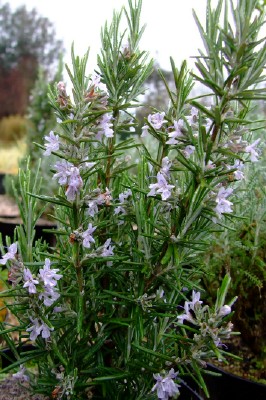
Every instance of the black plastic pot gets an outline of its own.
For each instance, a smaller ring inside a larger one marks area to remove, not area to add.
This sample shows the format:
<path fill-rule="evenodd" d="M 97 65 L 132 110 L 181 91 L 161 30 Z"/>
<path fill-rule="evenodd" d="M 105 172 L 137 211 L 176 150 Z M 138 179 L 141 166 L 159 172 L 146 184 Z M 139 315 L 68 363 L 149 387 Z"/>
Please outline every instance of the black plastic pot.
<path fill-rule="evenodd" d="M 46 232 L 45 230 L 56 228 L 56 225 L 55 225 L 51 223 L 42 223 L 41 221 L 36 224 L 35 229 L 35 240 L 42 238 L 51 246 L 54 246 L 55 244 L 56 239 L 54 234 L 50 232 Z M 0 231 L 2 235 L 4 244 L 5 244 L 5 237 L 8 236 L 12 238 L 13 238 L 15 228 L 22 222 L 17 218 L 0 218 Z"/>
<path fill-rule="evenodd" d="M 227 372 L 222 369 L 210 364 L 208 369 L 214 372 L 221 374 L 219 377 L 210 375 L 205 375 L 204 379 L 208 388 L 211 400 L 239 400 L 237 399 L 246 400 L 266 400 L 266 385 L 242 378 L 235 375 Z"/>
<path fill-rule="evenodd" d="M 4 180 L 6 175 L 7 174 L 1 173 L 0 174 L 0 194 L 5 194 Z"/>

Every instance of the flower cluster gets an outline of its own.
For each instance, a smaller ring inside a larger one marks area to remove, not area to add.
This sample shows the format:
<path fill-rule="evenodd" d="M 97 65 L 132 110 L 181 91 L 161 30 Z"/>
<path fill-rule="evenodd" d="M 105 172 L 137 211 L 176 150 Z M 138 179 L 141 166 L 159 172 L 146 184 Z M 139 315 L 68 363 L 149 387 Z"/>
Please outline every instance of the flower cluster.
<path fill-rule="evenodd" d="M 153 129 L 158 130 L 162 128 L 163 124 L 164 124 L 167 122 L 164 118 L 165 114 L 164 112 L 162 113 L 149 114 L 147 119 L 150 125 Z M 144 125 L 142 128 L 142 137 L 146 137 L 148 135 L 149 129 L 149 125 Z"/>
<path fill-rule="evenodd" d="M 69 202 L 70 201 L 74 201 L 81 188 L 83 185 L 83 181 L 80 175 L 80 171 L 78 167 L 76 167 L 71 163 L 65 160 L 56 163 L 55 166 L 56 173 L 54 174 L 53 179 L 58 179 L 58 183 L 63 186 L 66 186 L 65 194 Z"/>
<path fill-rule="evenodd" d="M 203 305 L 200 299 L 200 292 L 195 292 L 193 289 L 192 294 L 192 301 L 186 301 L 184 305 L 184 310 L 185 312 L 177 317 L 178 321 L 182 324 L 186 321 L 195 326 L 199 326 L 199 333 L 193 334 L 193 339 L 195 343 L 194 349 L 192 349 L 193 358 L 203 361 L 206 357 L 205 350 L 209 347 L 205 344 L 209 341 L 213 342 L 216 347 L 222 347 L 222 339 L 228 339 L 231 335 L 233 326 L 231 322 L 224 324 L 222 322 L 223 318 L 227 317 L 231 312 L 231 305 L 223 305 L 212 311 L 208 305 Z M 207 356 L 210 356 L 209 352 Z"/>
<path fill-rule="evenodd" d="M 93 217 L 98 214 L 99 210 L 99 206 L 108 205 L 109 205 L 112 199 L 112 197 L 111 193 L 107 187 L 103 193 L 100 189 L 96 188 L 90 195 L 85 195 L 84 200 L 85 203 L 87 207 L 87 212 L 90 217 Z"/>
<path fill-rule="evenodd" d="M 168 183 L 167 179 L 171 178 L 170 177 L 170 172 L 171 162 L 168 157 L 164 157 L 162 161 L 162 166 L 160 170 L 157 174 L 157 182 L 154 184 L 150 184 L 149 187 L 150 191 L 147 196 L 155 196 L 156 194 L 160 194 L 163 201 L 168 199 L 171 195 L 171 192 L 174 187 L 175 189 L 175 185 L 172 185 Z"/>
<path fill-rule="evenodd" d="M 232 208 L 230 207 L 234 204 L 233 203 L 226 199 L 233 193 L 233 189 L 231 188 L 227 188 L 221 187 L 218 192 L 216 199 L 215 198 L 216 204 L 215 211 L 220 219 L 224 213 L 232 213 Z"/>
<path fill-rule="evenodd" d="M 13 243 L 8 247 L 8 251 L 2 256 L 2 259 L 0 259 L 0 264 L 2 265 L 6 265 L 7 261 L 10 260 L 14 260 L 16 256 L 17 252 L 17 243 Z"/>
<path fill-rule="evenodd" d="M 128 198 L 133 195 L 131 189 L 126 190 L 126 191 L 119 194 L 119 202 L 117 206 L 115 207 L 114 212 L 115 215 L 120 215 L 118 214 L 126 215 L 126 209 L 125 207 L 127 203 Z"/>
<path fill-rule="evenodd" d="M 62 274 L 58 274 L 59 269 L 51 269 L 51 262 L 49 258 L 46 258 L 43 268 L 40 268 L 37 276 L 33 275 L 30 269 L 26 267 L 20 262 L 16 269 L 16 283 L 22 280 L 23 287 L 28 293 L 30 297 L 29 300 L 34 304 L 38 304 L 38 308 L 41 305 L 37 303 L 37 298 L 42 302 L 44 306 L 49 307 L 57 300 L 59 299 L 60 295 L 57 287 L 57 283 L 63 276 Z M 26 330 L 30 332 L 30 340 L 35 340 L 40 333 L 44 339 L 50 338 L 50 333 L 53 329 L 53 327 L 48 325 L 38 317 L 35 318 L 29 317 L 33 325 Z M 16 267 L 17 247 L 17 243 L 14 243 L 9 246 L 8 251 L 2 258 L 0 261 L 1 264 L 5 264 L 8 260 L 13 264 L 14 260 Z M 12 265 L 11 270 L 12 272 Z"/>
<path fill-rule="evenodd" d="M 43 154 L 46 156 L 50 156 L 52 152 L 55 152 L 59 150 L 60 146 L 60 141 L 59 136 L 52 131 L 50 131 L 49 136 L 45 136 L 45 141 L 46 139 L 47 143 L 45 143 L 46 150 L 45 151 Z"/>
<path fill-rule="evenodd" d="M 158 399 L 163 400 L 167 400 L 170 398 L 176 399 L 180 394 L 179 387 L 181 386 L 173 381 L 177 378 L 178 372 L 175 372 L 173 368 L 167 373 L 162 376 L 159 374 L 155 374 L 153 375 L 156 382 L 152 389 L 152 392 L 156 390 Z"/>

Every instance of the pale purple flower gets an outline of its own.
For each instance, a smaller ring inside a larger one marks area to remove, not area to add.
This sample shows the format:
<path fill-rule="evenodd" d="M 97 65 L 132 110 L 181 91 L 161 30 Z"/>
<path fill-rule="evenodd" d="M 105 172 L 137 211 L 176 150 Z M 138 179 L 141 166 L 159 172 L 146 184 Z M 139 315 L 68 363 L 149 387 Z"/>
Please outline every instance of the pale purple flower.
<path fill-rule="evenodd" d="M 92 217 L 94 217 L 98 212 L 98 206 L 101 205 L 105 204 L 109 204 L 112 199 L 111 193 L 108 188 L 106 188 L 106 192 L 101 194 L 99 189 L 96 189 L 93 193 L 92 197 L 89 200 L 85 199 L 87 207 L 88 205 L 87 213 Z M 99 193 L 97 196 L 97 197 L 93 197 L 94 196 L 97 194 L 95 193 Z"/>
<path fill-rule="evenodd" d="M 221 307 L 219 311 L 218 316 L 219 316 L 223 317 L 231 313 L 231 307 L 227 305 L 225 305 Z"/>
<path fill-rule="evenodd" d="M 98 211 L 98 207 L 97 200 L 91 200 L 86 203 L 88 207 L 87 211 L 89 216 L 93 217 L 97 214 L 99 210 Z"/>
<path fill-rule="evenodd" d="M 119 194 L 119 198 L 120 204 L 124 203 L 127 198 L 128 200 L 128 197 L 132 195 L 132 191 L 129 189 L 127 190 L 126 191 Z"/>
<path fill-rule="evenodd" d="M 185 313 L 182 314 L 177 317 L 177 318 L 182 325 L 184 322 L 184 320 L 190 321 L 190 322 L 194 323 L 194 320 L 192 314 L 190 312 L 190 305 L 188 301 L 186 301 L 184 305 L 184 307 Z"/>
<path fill-rule="evenodd" d="M 200 301 L 200 292 L 195 292 L 193 289 L 192 294 L 192 301 L 190 302 L 188 302 L 189 307 L 194 311 L 195 309 L 195 305 L 200 304 L 202 304 L 202 301 Z"/>
<path fill-rule="evenodd" d="M 148 125 L 144 125 L 142 128 L 142 132 L 141 137 L 144 138 L 142 137 L 147 137 L 148 136 L 148 132 L 149 126 Z"/>
<path fill-rule="evenodd" d="M 217 205 L 216 204 L 215 210 L 219 218 L 221 218 L 222 214 L 225 213 L 230 213 L 234 210 L 231 209 L 231 206 L 234 204 L 228 200 L 227 201 L 227 197 L 231 195 L 233 191 L 233 189 L 232 188 L 228 188 L 226 189 L 223 187 L 222 187 L 220 188 L 215 201 L 216 201 Z"/>
<path fill-rule="evenodd" d="M 212 162 L 214 161 L 209 160 L 206 166 L 205 167 L 206 170 L 210 170 L 215 168 L 216 167 L 215 163 Z"/>
<path fill-rule="evenodd" d="M 68 185 L 67 189 L 65 193 L 66 196 L 68 201 L 74 201 L 78 192 L 83 185 L 83 183 L 82 179 L 80 175 L 80 172 L 78 168 L 73 166 L 74 167 L 71 167 L 69 172 L 70 172 L 68 179 Z"/>
<path fill-rule="evenodd" d="M 43 154 L 46 156 L 52 155 L 51 154 L 51 152 L 54 151 L 58 151 L 60 146 L 59 136 L 54 134 L 54 132 L 52 131 L 50 131 L 49 136 L 45 136 L 45 140 L 49 143 L 45 143 L 46 150 L 45 151 Z"/>
<path fill-rule="evenodd" d="M 101 80 L 101 76 L 99 74 L 95 73 L 91 76 L 91 84 L 94 85 L 95 88 L 97 88 L 102 91 L 107 92 L 107 88 L 106 84 L 102 83 Z"/>
<path fill-rule="evenodd" d="M 16 242 L 12 244 L 8 247 L 8 252 L 2 256 L 2 259 L 0 259 L 0 264 L 2 265 L 6 265 L 6 262 L 9 260 L 15 259 L 17 251 L 17 244 Z"/>
<path fill-rule="evenodd" d="M 113 253 L 114 246 L 111 246 L 111 238 L 110 238 L 108 239 L 107 239 L 103 246 L 103 249 L 101 254 L 103 257 L 107 257 L 115 255 Z"/>
<path fill-rule="evenodd" d="M 169 178 L 170 174 L 170 170 L 172 163 L 167 156 L 162 159 L 162 166 L 160 170 L 160 172 L 166 177 L 164 178 Z"/>
<path fill-rule="evenodd" d="M 125 215 L 126 213 L 126 211 L 124 207 L 122 207 L 122 206 L 128 198 L 128 197 L 132 195 L 132 191 L 129 189 L 119 194 L 119 204 L 114 210 L 114 214 L 116 215 L 121 214 Z"/>
<path fill-rule="evenodd" d="M 177 373 L 175 373 L 173 367 L 165 377 L 163 377 L 159 374 L 153 374 L 154 378 L 157 382 L 156 383 L 152 388 L 152 392 L 156 390 L 158 399 L 163 400 L 167 400 L 172 397 L 173 398 L 175 398 L 180 394 L 179 389 L 180 385 L 176 384 L 173 379 L 176 379 Z"/>
<path fill-rule="evenodd" d="M 95 243 L 95 241 L 92 235 L 92 234 L 96 229 L 96 227 L 93 227 L 91 223 L 89 223 L 88 228 L 87 230 L 83 232 L 82 236 L 83 240 L 83 245 L 85 248 L 89 248 L 91 247 L 91 243 Z"/>
<path fill-rule="evenodd" d="M 35 294 L 37 292 L 36 285 L 40 283 L 39 282 L 36 278 L 34 279 L 31 272 L 28 268 L 25 268 L 23 272 L 23 276 L 24 282 L 25 282 L 23 286 L 24 288 L 28 288 L 28 292 L 31 294 Z"/>
<path fill-rule="evenodd" d="M 148 121 L 152 126 L 155 129 L 159 129 L 161 128 L 163 124 L 167 122 L 168 121 L 164 120 L 165 113 L 164 112 L 160 113 L 159 112 L 154 114 L 149 114 L 147 120 L 148 118 Z"/>
<path fill-rule="evenodd" d="M 61 161 L 60 161 L 55 164 L 55 168 L 57 172 L 58 173 L 54 174 L 53 179 L 58 179 L 58 183 L 61 185 L 67 185 L 67 189 L 65 193 L 67 197 L 68 201 L 74 201 L 76 197 L 76 196 L 83 184 L 82 177 L 81 179 L 79 168 L 74 166 L 73 164 L 68 162 L 65 160 Z"/>
<path fill-rule="evenodd" d="M 156 299 L 160 299 L 164 297 L 164 293 L 165 294 L 163 289 L 160 287 L 161 288 L 157 289 L 156 294 Z"/>
<path fill-rule="evenodd" d="M 90 169 L 94 167 L 96 163 L 97 162 L 91 162 L 87 161 L 83 163 L 80 168 L 85 168 L 83 167 Z M 88 159 L 88 157 L 84 158 L 87 159 Z"/>
<path fill-rule="evenodd" d="M 59 313 L 67 311 L 67 308 L 65 308 L 61 306 L 56 306 L 55 308 L 54 306 L 53 313 Z"/>
<path fill-rule="evenodd" d="M 45 264 L 43 268 L 39 270 L 39 275 L 42 280 L 43 281 L 45 286 L 49 286 L 53 287 L 57 285 L 57 281 L 63 277 L 63 275 L 56 273 L 60 270 L 58 269 L 51 269 L 50 267 L 51 263 L 50 259 L 46 258 L 45 260 Z"/>
<path fill-rule="evenodd" d="M 126 42 L 122 44 L 121 49 L 122 54 L 125 56 L 130 55 L 130 45 L 128 41 L 126 41 Z"/>
<path fill-rule="evenodd" d="M 114 212 L 115 215 L 122 214 L 122 215 L 126 215 L 126 211 L 125 208 L 119 205 L 120 206 L 115 207 Z"/>
<path fill-rule="evenodd" d="M 104 137 L 111 138 L 114 136 L 114 132 L 112 128 L 111 129 L 112 123 L 111 124 L 112 116 L 113 115 L 104 114 L 101 118 L 99 124 L 98 123 L 99 130 L 96 136 L 97 141 L 98 140 L 102 140 L 101 139 L 104 134 L 106 136 Z"/>
<path fill-rule="evenodd" d="M 63 81 L 59 81 L 57 85 L 57 87 L 58 91 L 61 96 L 66 96 L 66 90 L 65 83 Z"/>
<path fill-rule="evenodd" d="M 70 168 L 73 167 L 73 164 L 65 160 L 61 160 L 63 161 L 59 161 L 55 164 L 55 168 L 57 172 L 57 173 L 54 174 L 53 179 L 58 179 L 58 183 L 61 185 L 66 185 L 70 174 Z"/>
<path fill-rule="evenodd" d="M 195 149 L 195 146 L 189 145 L 187 145 L 184 149 L 183 153 L 186 158 L 187 158 L 194 153 Z"/>
<path fill-rule="evenodd" d="M 169 140 L 166 143 L 166 144 L 170 144 L 175 145 L 173 144 L 178 144 L 179 142 L 177 139 L 183 136 L 183 134 L 182 130 L 184 126 L 184 121 L 182 120 L 177 120 L 179 121 L 174 121 L 174 131 L 168 133 Z"/>
<path fill-rule="evenodd" d="M 187 121 L 188 121 L 190 125 L 193 124 L 195 124 L 197 121 L 198 113 L 198 109 L 194 107 L 192 107 L 190 111 L 190 115 L 187 117 Z"/>
<path fill-rule="evenodd" d="M 256 140 L 250 145 L 246 146 L 245 151 L 245 152 L 250 153 L 250 160 L 253 162 L 257 162 L 258 160 L 259 153 L 256 151 L 256 147 L 260 141 L 261 140 L 260 138 Z"/>
<path fill-rule="evenodd" d="M 111 200 L 112 200 L 112 197 L 111 192 L 106 186 L 106 190 L 104 193 L 100 193 L 97 198 L 97 204 L 100 205 L 104 204 L 109 205 Z"/>
<path fill-rule="evenodd" d="M 31 319 L 31 320 L 33 324 L 31 327 L 26 329 L 27 332 L 31 332 L 30 335 L 30 340 L 34 341 L 41 333 L 42 338 L 47 339 L 50 337 L 50 332 L 54 330 L 54 328 L 51 328 L 41 320 L 40 319 L 41 323 L 36 317 L 35 319 Z"/>
<path fill-rule="evenodd" d="M 240 180 L 244 179 L 244 173 L 242 171 L 244 167 L 244 163 L 237 159 L 234 164 L 235 165 L 228 167 L 231 169 L 236 169 L 233 173 L 236 180 Z"/>
<path fill-rule="evenodd" d="M 26 375 L 26 369 L 24 365 L 20 365 L 20 370 L 17 372 L 13 374 L 12 375 L 13 378 L 23 381 L 29 381 L 30 379 L 28 375 Z"/>
<path fill-rule="evenodd" d="M 39 297 L 40 300 L 43 300 L 44 305 L 48 307 L 52 305 L 60 296 L 60 295 L 57 288 L 48 285 L 44 287 L 42 292 L 40 292 Z"/>
<path fill-rule="evenodd" d="M 164 200 L 168 199 L 171 195 L 171 190 L 176 186 L 172 185 L 169 185 L 163 174 L 160 172 L 158 172 L 157 175 L 157 183 L 153 184 L 150 184 L 149 187 L 151 189 L 147 196 L 155 196 L 155 195 L 160 193 L 162 198 L 162 200 Z"/>
<path fill-rule="evenodd" d="M 193 289 L 192 294 L 192 301 L 185 301 L 184 307 L 185 313 L 182 314 L 177 317 L 179 321 L 179 322 L 183 324 L 184 320 L 185 320 L 189 321 L 193 323 L 195 322 L 191 313 L 190 314 L 190 310 L 195 311 L 195 307 L 196 307 L 203 303 L 202 302 L 200 299 L 200 292 L 195 292 Z"/>

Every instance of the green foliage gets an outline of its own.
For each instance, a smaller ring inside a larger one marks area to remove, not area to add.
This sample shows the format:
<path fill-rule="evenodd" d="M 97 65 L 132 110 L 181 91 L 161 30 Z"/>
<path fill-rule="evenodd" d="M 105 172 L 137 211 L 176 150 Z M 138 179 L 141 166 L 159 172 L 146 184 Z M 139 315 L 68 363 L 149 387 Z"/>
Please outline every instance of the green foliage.
<path fill-rule="evenodd" d="M 56 125 L 56 119 L 53 110 L 49 104 L 48 95 L 48 91 L 49 85 L 52 86 L 63 79 L 62 76 L 63 64 L 61 59 L 59 62 L 58 68 L 52 79 L 48 80 L 44 70 L 40 67 L 37 80 L 31 93 L 28 111 L 28 117 L 30 124 L 27 136 L 27 154 L 31 156 L 32 163 L 33 162 L 40 159 L 40 151 L 36 144 L 36 143 L 41 144 L 43 141 L 43 137 Z"/>
<path fill-rule="evenodd" d="M 113 19 L 109 27 L 107 22 L 101 33 L 102 45 L 101 55 L 98 58 L 98 64 L 100 72 L 109 92 L 109 98 L 110 104 L 113 108 L 114 112 L 131 107 L 134 107 L 134 103 L 139 95 L 144 92 L 143 84 L 152 71 L 153 64 L 151 60 L 146 64 L 148 57 L 148 53 L 138 50 L 138 44 L 144 31 L 144 27 L 140 28 L 139 23 L 139 19 L 141 7 L 141 2 L 139 2 L 139 6 L 134 8 L 133 2 L 129 2 L 129 11 L 125 10 L 128 26 L 128 32 L 124 31 L 121 36 L 120 31 L 120 24 L 122 15 L 122 11 L 118 13 L 114 12 Z"/>
<path fill-rule="evenodd" d="M 40 174 L 42 178 L 42 184 L 40 190 L 42 194 L 52 194 L 56 187 L 55 182 L 50 180 L 49 167 L 50 161 L 44 158 L 38 168 L 37 167 L 40 161 L 42 152 L 40 148 L 35 144 L 41 144 L 43 139 L 56 124 L 56 119 L 54 112 L 49 103 L 48 97 L 49 85 L 54 86 L 56 82 L 62 81 L 62 72 L 63 66 L 62 59 L 59 63 L 58 69 L 52 80 L 48 83 L 47 76 L 42 68 L 39 69 L 38 78 L 31 93 L 27 119 L 22 119 L 22 117 L 18 117 L 19 121 L 21 119 L 27 123 L 27 129 L 25 133 L 26 141 L 26 153 L 24 157 L 22 157 L 19 163 L 19 168 L 26 171 L 29 166 L 29 161 L 28 157 L 30 157 L 30 163 L 31 173 L 34 174 L 40 169 Z M 19 194 L 20 192 L 19 176 L 16 175 L 12 176 L 8 175 L 5 179 L 4 185 L 5 187 L 5 191 L 10 197 L 14 197 L 13 186 Z M 47 207 L 46 213 L 52 213 L 53 211 L 51 207 Z M 6 120 L 10 121 L 11 117 L 2 119 L 2 123 Z"/>
<path fill-rule="evenodd" d="M 264 330 L 265 324 L 265 312 L 264 308 L 266 291 L 266 255 L 265 251 L 266 241 L 266 233 L 265 229 L 266 215 L 265 178 L 265 163 L 262 158 L 260 162 L 250 166 L 245 179 L 238 187 L 236 208 L 239 219 L 231 222 L 229 226 L 231 229 L 218 233 L 213 236 L 211 249 L 206 256 L 206 268 L 208 272 L 205 279 L 205 286 L 209 293 L 210 297 L 215 296 L 215 292 L 225 272 L 230 273 L 232 280 L 230 291 L 231 296 L 238 296 L 233 321 L 237 329 L 241 330 L 244 343 L 250 347 L 254 353 L 261 357 L 265 346 Z"/>

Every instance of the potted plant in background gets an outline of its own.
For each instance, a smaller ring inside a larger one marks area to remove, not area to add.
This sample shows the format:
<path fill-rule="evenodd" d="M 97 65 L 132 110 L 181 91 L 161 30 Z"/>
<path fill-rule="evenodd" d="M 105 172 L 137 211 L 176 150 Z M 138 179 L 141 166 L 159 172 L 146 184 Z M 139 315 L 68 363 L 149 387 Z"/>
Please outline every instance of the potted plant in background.
<path fill-rule="evenodd" d="M 169 107 L 165 110 L 154 110 L 147 118 L 140 138 L 131 138 L 131 132 L 137 124 L 133 114 L 153 64 L 138 46 L 143 30 L 140 25 L 141 1 L 128 1 L 128 8 L 114 14 L 110 25 L 106 24 L 102 31 L 102 47 L 95 73 L 87 73 L 88 53 L 82 58 L 76 57 L 72 48 L 72 69 L 66 67 L 73 86 L 72 95 L 61 80 L 49 91 L 49 100 L 59 123 L 45 138 L 42 148 L 44 157 L 56 157 L 57 161 L 51 165 L 51 175 L 59 187 L 53 195 L 40 195 L 37 178 L 32 182 L 29 171 L 21 172 L 22 217 L 25 223 L 16 230 L 14 239 L 7 239 L 8 249 L 2 249 L 1 264 L 8 266 L 11 287 L 1 296 L 10 299 L 5 305 L 18 317 L 19 326 L 12 326 L 4 321 L 0 326 L 2 335 L 17 360 L 1 372 L 16 370 L 16 378 L 29 380 L 34 392 L 62 399 L 104 398 L 109 399 L 165 399 L 181 397 L 188 390 L 188 398 L 200 399 L 199 390 L 209 397 L 204 375 L 212 372 L 206 367 L 209 360 L 226 358 L 223 344 L 232 334 L 231 313 L 235 298 L 226 300 L 231 278 L 225 273 L 213 306 L 202 289 L 204 253 L 208 250 L 213 231 L 226 226 L 226 222 L 233 221 L 233 192 L 239 185 L 237 177 L 257 151 L 257 144 L 247 128 L 252 125 L 248 115 L 253 101 L 263 97 L 265 90 L 255 86 L 261 82 L 266 55 L 257 38 L 264 16 L 255 0 L 238 2 L 233 12 L 235 17 L 240 9 L 241 19 L 235 18 L 233 30 L 228 20 L 228 10 L 220 0 L 214 10 L 208 1 L 206 27 L 202 27 L 196 18 L 207 54 L 201 51 L 196 63 L 200 75 L 188 72 L 185 61 L 178 70 L 171 58 L 175 90 L 169 88 L 162 74 L 169 97 Z M 54 205 L 54 219 L 57 224 L 55 246 L 50 247 L 41 240 L 35 241 L 33 233 L 38 212 L 34 202 L 38 199 Z M 209 92 L 195 98 L 189 97 L 195 80 L 208 87 Z M 30 351 L 20 351 L 15 345 L 32 342 L 36 347 Z M 119 31 L 122 15 L 126 18 L 127 30 Z M 12 340 L 12 331 L 18 331 L 18 344 Z M 28 368 L 28 361 L 34 361 L 37 368 Z M 133 158 L 137 148 L 138 160 Z M 245 45 L 252 39 L 252 46 Z"/>

